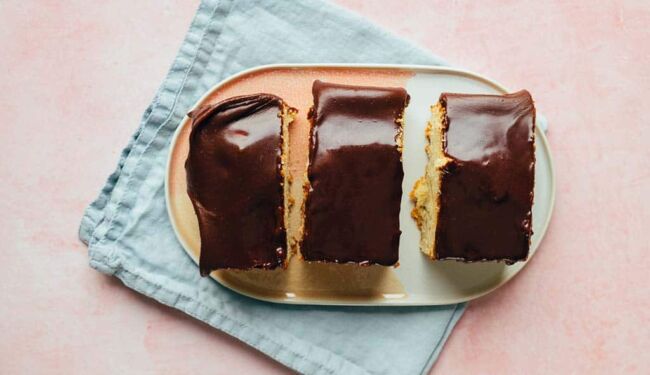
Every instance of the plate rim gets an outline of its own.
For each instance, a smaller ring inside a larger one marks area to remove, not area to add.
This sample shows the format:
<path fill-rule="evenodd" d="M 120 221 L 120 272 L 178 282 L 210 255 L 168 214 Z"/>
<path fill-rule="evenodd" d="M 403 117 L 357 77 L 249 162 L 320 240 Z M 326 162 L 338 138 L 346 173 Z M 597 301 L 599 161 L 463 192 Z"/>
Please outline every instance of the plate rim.
<path fill-rule="evenodd" d="M 327 69 L 337 68 L 354 69 L 372 69 L 377 70 L 390 69 L 429 73 L 450 73 L 478 80 L 491 86 L 504 93 L 511 92 L 499 83 L 480 74 L 468 70 L 444 66 L 409 64 L 394 64 L 334 63 L 330 64 L 314 63 L 299 63 L 283 64 L 279 63 L 256 66 L 239 72 L 224 79 L 211 87 L 202 95 L 186 113 L 179 123 L 170 141 L 165 168 L 164 188 L 166 209 L 174 234 L 185 252 L 194 262 L 198 268 L 199 261 L 193 252 L 188 249 L 188 245 L 179 233 L 175 218 L 170 207 L 170 194 L 169 189 L 171 160 L 181 131 L 189 120 L 188 113 L 194 110 L 216 91 L 223 86 L 243 76 L 268 70 L 281 69 L 300 69 L 307 68 L 316 69 L 320 68 Z M 447 301 L 441 303 L 407 302 L 401 299 L 347 300 L 322 299 L 305 300 L 297 299 L 260 296 L 240 290 L 218 276 L 212 271 L 210 277 L 221 285 L 237 293 L 257 300 L 274 303 L 297 305 L 332 306 L 374 306 L 379 307 L 412 306 L 439 306 L 467 302 L 485 296 L 506 284 L 519 275 L 531 260 L 546 235 L 554 210 L 556 194 L 556 175 L 553 157 L 545 132 L 536 126 L 535 136 L 540 140 L 548 158 L 548 168 L 550 172 L 550 183 L 549 212 L 538 235 L 539 237 L 538 245 L 532 250 L 520 269 L 512 276 L 479 293 L 472 294 L 463 298 Z"/>

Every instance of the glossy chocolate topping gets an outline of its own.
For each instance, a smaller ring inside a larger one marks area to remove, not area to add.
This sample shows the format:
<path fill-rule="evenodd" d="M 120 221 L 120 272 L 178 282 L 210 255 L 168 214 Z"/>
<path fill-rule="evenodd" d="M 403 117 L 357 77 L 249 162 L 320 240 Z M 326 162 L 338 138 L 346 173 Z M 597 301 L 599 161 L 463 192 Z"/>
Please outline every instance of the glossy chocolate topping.
<path fill-rule="evenodd" d="M 186 164 L 188 192 L 198 218 L 201 241 L 200 270 L 202 275 L 207 275 L 211 270 L 226 268 L 244 269 L 255 268 L 274 268 L 282 265 L 286 257 L 286 230 L 283 219 L 284 203 L 281 168 L 281 117 L 282 99 L 268 94 L 258 94 L 231 98 L 214 105 L 203 107 L 189 115 L 193 118 L 193 127 L 190 137 L 190 149 Z"/>
<path fill-rule="evenodd" d="M 302 246 L 302 254 L 306 260 L 343 263 L 350 262 L 369 264 L 394 265 L 398 260 L 398 252 L 400 233 L 399 216 L 402 191 L 403 170 L 398 142 L 402 127 L 396 122 L 401 118 L 409 97 L 404 89 L 353 86 L 332 84 L 315 81 L 313 87 L 314 104 L 310 116 L 313 125 L 310 146 L 310 161 L 308 175 L 311 186 L 306 205 L 305 234 Z"/>
<path fill-rule="evenodd" d="M 442 94 L 440 100 L 446 111 L 446 117 L 443 122 L 446 132 L 443 138 L 443 147 L 446 155 L 453 160 L 442 170 L 441 183 L 440 208 L 436 236 L 436 259 L 453 258 L 468 261 L 491 260 L 504 260 L 509 263 L 527 258 L 532 232 L 531 212 L 533 197 L 535 156 L 534 151 L 535 109 L 531 96 L 526 90 L 504 96 L 482 95 Z"/>

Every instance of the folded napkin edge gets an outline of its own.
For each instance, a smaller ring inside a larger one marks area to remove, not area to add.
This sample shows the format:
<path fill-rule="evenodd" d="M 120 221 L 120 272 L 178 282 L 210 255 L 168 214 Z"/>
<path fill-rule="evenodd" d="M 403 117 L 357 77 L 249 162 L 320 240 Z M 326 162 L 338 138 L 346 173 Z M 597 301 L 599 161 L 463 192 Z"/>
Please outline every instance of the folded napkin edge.
<path fill-rule="evenodd" d="M 262 352 L 270 358 L 290 368 L 303 372 L 301 369 L 311 372 L 316 368 L 331 374 L 337 374 L 344 370 L 347 374 L 351 369 L 356 374 L 371 374 L 365 369 L 346 358 L 325 348 L 310 342 L 305 341 L 289 333 L 285 332 L 292 340 L 299 341 L 301 345 L 307 348 L 303 353 L 291 349 L 291 346 L 280 343 L 250 326 L 236 319 L 206 305 L 196 299 L 152 281 L 141 272 L 133 271 L 127 262 L 122 262 L 117 253 L 107 247 L 89 246 L 90 267 L 100 272 L 117 278 L 127 287 L 166 306 L 176 309 L 225 333 Z M 332 358 L 336 359 L 337 366 L 330 366 L 331 361 L 318 362 L 308 358 L 306 353 L 315 349 L 325 353 Z M 311 364 L 311 366 L 301 365 L 300 361 Z M 205 314 L 199 314 L 193 310 L 208 312 Z M 220 318 L 216 320 L 209 315 L 215 315 Z M 264 342 L 273 347 L 268 349 Z M 454 318 L 451 313 L 450 321 Z"/>

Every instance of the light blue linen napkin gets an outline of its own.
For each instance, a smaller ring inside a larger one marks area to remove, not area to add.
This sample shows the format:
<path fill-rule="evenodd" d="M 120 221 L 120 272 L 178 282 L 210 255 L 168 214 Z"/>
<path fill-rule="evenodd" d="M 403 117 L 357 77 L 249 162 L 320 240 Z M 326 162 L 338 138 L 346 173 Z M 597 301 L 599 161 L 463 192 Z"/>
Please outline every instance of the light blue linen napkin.
<path fill-rule="evenodd" d="M 122 153 L 117 169 L 109 178 L 98 198 L 87 209 L 81 223 L 80 237 L 89 247 L 90 265 L 97 270 L 117 277 L 127 286 L 166 305 L 172 306 L 241 340 L 296 371 L 312 374 L 426 374 L 436 359 L 447 337 L 464 310 L 464 304 L 437 307 L 393 308 L 357 308 L 278 305 L 256 301 L 229 291 L 209 278 L 201 278 L 196 266 L 177 242 L 166 212 L 163 181 L 170 138 L 186 112 L 206 91 L 224 78 L 247 68 L 270 63 L 385 63 L 442 64 L 440 59 L 331 4 L 316 0 L 300 1 L 251 1 L 205 0 L 201 4 L 171 69 L 152 103 L 145 112 L 139 127 Z"/>

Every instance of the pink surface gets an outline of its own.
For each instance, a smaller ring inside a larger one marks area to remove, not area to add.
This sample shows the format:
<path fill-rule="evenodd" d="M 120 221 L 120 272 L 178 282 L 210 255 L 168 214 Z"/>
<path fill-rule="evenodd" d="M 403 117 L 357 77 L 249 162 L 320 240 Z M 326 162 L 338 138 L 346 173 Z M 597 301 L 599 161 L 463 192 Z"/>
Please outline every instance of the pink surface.
<path fill-rule="evenodd" d="M 504 288 L 471 304 L 449 341 L 432 372 L 463 374 L 492 373 L 648 373 L 650 369 L 650 299 L 648 281 L 650 242 L 650 127 L 642 114 L 650 94 L 650 2 L 583 2 L 491 1 L 487 2 L 397 1 L 379 6 L 369 1 L 343 0 L 339 3 L 440 54 L 454 64 L 485 74 L 513 89 L 527 88 L 534 94 L 539 110 L 548 117 L 558 176 L 556 212 L 546 239 L 527 269 Z M 1 132 L 0 237 L 5 241 L 0 256 L 0 373 L 88 373 L 149 372 L 158 373 L 287 373 L 286 369 L 231 338 L 173 310 L 146 299 L 87 267 L 86 249 L 75 235 L 83 209 L 97 194 L 169 66 L 197 6 L 197 1 L 122 0 L 110 2 L 0 1 L 0 98 Z"/>

